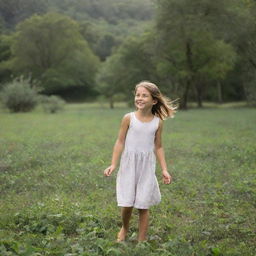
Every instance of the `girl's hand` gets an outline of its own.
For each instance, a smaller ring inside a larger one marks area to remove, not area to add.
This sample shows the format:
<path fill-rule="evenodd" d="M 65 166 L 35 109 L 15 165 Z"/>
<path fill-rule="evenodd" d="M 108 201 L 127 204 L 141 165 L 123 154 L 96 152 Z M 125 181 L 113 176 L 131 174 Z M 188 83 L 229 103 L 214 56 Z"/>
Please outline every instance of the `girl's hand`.
<path fill-rule="evenodd" d="M 113 171 L 114 171 L 116 167 L 113 165 L 110 166 L 104 170 L 104 175 L 106 176 L 110 176 Z"/>
<path fill-rule="evenodd" d="M 164 171 L 162 172 L 163 178 L 164 185 L 165 184 L 170 184 L 172 182 L 172 178 L 170 174 L 169 175 L 168 171 Z"/>

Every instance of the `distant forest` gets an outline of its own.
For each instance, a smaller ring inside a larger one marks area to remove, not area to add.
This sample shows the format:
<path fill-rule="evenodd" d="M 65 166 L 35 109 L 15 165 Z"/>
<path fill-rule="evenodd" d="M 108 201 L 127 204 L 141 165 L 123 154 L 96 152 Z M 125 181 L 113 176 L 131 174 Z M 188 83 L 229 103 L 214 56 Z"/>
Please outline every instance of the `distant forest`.
<path fill-rule="evenodd" d="M 16 25 L 35 14 L 42 15 L 50 12 L 55 13 L 60 13 L 68 16 L 77 21 L 81 27 L 80 31 L 98 56 L 103 60 L 111 54 L 112 48 L 119 45 L 128 35 L 143 33 L 144 29 L 148 22 L 153 19 L 154 11 L 154 5 L 151 0 L 68 0 L 0 0 L 1 27 L 3 32 L 10 32 L 15 30 Z"/>
<path fill-rule="evenodd" d="M 142 80 L 150 80 L 158 84 L 164 93 L 173 99 L 179 98 L 181 107 L 187 108 L 187 101 L 196 101 L 199 107 L 203 106 L 204 100 L 222 103 L 226 101 L 245 101 L 254 106 L 256 99 L 255 81 L 256 77 L 256 19 L 254 14 L 256 9 L 255 1 L 249 0 L 240 1 L 180 0 L 0 0 L 0 88 L 11 82 L 15 77 L 23 76 L 28 77 L 39 84 L 45 94 L 57 94 L 70 101 L 95 100 L 99 97 L 109 101 L 112 108 L 115 101 L 130 101 L 130 93 L 135 84 Z"/>

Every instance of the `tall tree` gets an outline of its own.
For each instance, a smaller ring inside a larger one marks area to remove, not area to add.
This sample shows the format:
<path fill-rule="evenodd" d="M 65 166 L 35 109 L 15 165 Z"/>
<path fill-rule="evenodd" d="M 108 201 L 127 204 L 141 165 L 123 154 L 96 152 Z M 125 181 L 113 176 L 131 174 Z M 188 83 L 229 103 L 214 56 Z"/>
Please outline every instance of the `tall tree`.
<path fill-rule="evenodd" d="M 11 57 L 11 36 L 3 35 L 5 34 L 0 34 L 0 84 L 2 84 L 5 82 L 9 79 L 10 79 L 11 73 L 11 69 L 7 62 Z"/>
<path fill-rule="evenodd" d="M 153 60 L 154 57 L 152 53 L 152 42 L 151 33 L 146 33 L 140 38 L 130 38 L 125 41 L 121 46 L 113 55 L 109 57 L 100 70 L 97 76 L 97 81 L 99 92 L 104 94 L 110 101 L 111 107 L 113 103 L 113 95 L 121 93 L 125 95 L 127 101 L 129 102 L 131 99 L 131 93 L 134 89 L 134 85 L 142 80 L 146 80 L 157 81 L 157 76 L 156 67 Z"/>
<path fill-rule="evenodd" d="M 256 106 L 256 85 L 255 87 L 256 79 L 256 19 L 255 15 L 256 7 L 256 2 L 253 0 L 242 0 L 239 6 L 239 11 L 240 15 L 239 18 L 234 25 L 240 31 L 239 36 L 235 37 L 234 44 L 240 57 L 238 65 L 239 69 L 239 73 L 233 74 L 238 77 L 241 84 L 244 90 L 244 94 L 248 103 L 252 105 Z"/>
<path fill-rule="evenodd" d="M 99 60 L 92 52 L 88 45 L 79 32 L 79 26 L 76 22 L 65 16 L 52 13 L 41 16 L 35 15 L 18 25 L 12 49 L 13 57 L 11 61 L 14 71 L 28 74 L 42 82 L 42 85 L 46 92 L 56 92 L 70 86 L 91 86 L 94 82 L 94 76 L 96 72 Z"/>
<path fill-rule="evenodd" d="M 190 89 L 194 87 L 196 91 L 198 106 L 202 107 L 202 95 L 205 84 L 209 78 L 220 79 L 224 78 L 227 71 L 233 67 L 235 57 L 235 53 L 231 46 L 223 41 L 216 38 L 210 21 L 217 15 L 216 11 L 221 9 L 213 10 L 218 5 L 213 5 L 210 0 L 203 1 L 173 0 L 158 0 L 157 33 L 157 54 L 159 58 L 158 65 L 158 70 L 164 76 L 171 76 L 176 80 L 175 84 L 179 83 L 179 93 L 181 96 L 181 107 L 187 108 L 187 102 Z"/>

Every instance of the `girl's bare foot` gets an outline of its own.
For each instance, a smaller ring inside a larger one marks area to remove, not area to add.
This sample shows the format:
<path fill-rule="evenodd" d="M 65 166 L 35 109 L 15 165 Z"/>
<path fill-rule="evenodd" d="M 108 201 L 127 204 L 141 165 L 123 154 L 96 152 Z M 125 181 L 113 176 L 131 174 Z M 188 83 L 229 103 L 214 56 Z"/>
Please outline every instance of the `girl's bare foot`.
<path fill-rule="evenodd" d="M 139 238 L 138 240 L 138 244 L 139 243 L 147 242 L 147 239 L 145 238 Z"/>
<path fill-rule="evenodd" d="M 126 236 L 127 232 L 123 227 L 122 227 L 117 236 L 117 242 L 121 242 L 125 241 Z"/>

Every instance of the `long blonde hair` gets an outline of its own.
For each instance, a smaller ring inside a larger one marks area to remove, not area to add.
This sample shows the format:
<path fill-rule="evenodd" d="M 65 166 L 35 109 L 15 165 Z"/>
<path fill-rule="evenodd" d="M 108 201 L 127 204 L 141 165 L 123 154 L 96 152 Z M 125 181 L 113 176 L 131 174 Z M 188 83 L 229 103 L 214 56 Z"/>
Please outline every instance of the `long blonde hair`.
<path fill-rule="evenodd" d="M 143 87 L 147 89 L 150 93 L 153 99 L 157 100 L 157 102 L 152 108 L 152 114 L 157 116 L 162 120 L 164 120 L 168 118 L 169 117 L 173 118 L 176 111 L 178 107 L 176 104 L 173 104 L 174 101 L 172 101 L 161 93 L 159 88 L 155 84 L 148 81 L 142 81 L 136 85 L 135 88 L 135 94 L 139 87 Z"/>

